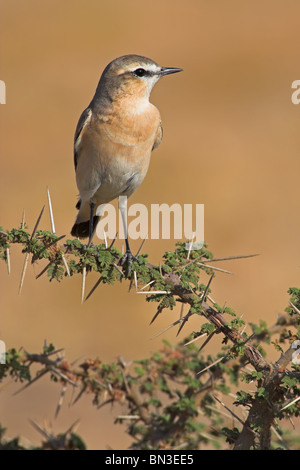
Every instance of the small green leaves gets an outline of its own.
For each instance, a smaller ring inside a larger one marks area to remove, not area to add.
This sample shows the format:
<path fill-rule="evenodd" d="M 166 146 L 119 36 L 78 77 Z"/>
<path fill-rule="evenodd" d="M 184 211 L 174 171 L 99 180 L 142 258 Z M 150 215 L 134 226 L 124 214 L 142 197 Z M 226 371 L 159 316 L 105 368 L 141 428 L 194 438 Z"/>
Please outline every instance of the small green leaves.
<path fill-rule="evenodd" d="M 262 399 L 267 399 L 269 395 L 269 392 L 263 387 L 259 387 L 255 393 L 255 396 Z"/>
<path fill-rule="evenodd" d="M 296 389 L 299 384 L 300 384 L 300 380 L 296 377 L 292 377 L 288 375 L 285 375 L 282 379 L 282 381 L 281 382 L 284 387 L 288 389 L 292 388 Z"/>
<path fill-rule="evenodd" d="M 5 364 L 0 364 L 0 379 L 6 377 L 8 373 L 14 380 L 19 381 L 26 381 L 31 380 L 30 369 L 28 365 L 24 361 L 24 356 L 20 352 L 15 349 L 11 349 L 6 352 L 6 359 Z"/>
<path fill-rule="evenodd" d="M 251 323 L 252 330 L 255 335 L 260 338 L 263 338 L 268 344 L 270 341 L 270 334 L 267 325 L 268 324 L 264 321 L 260 321 L 258 325 Z"/>
<path fill-rule="evenodd" d="M 203 323 L 201 327 L 200 334 L 202 334 L 206 333 L 207 335 L 211 335 L 216 329 L 215 325 L 214 325 L 210 323 Z"/>
<path fill-rule="evenodd" d="M 231 320 L 232 321 L 226 323 L 226 327 L 227 326 L 232 329 L 237 330 L 242 326 L 246 323 L 245 322 L 242 318 L 238 317 L 235 318 Z"/>
<path fill-rule="evenodd" d="M 234 402 L 234 404 L 239 405 L 248 406 L 252 404 L 253 400 L 253 398 L 251 394 L 247 392 L 243 391 L 238 391 L 236 394 L 236 399 Z"/>
<path fill-rule="evenodd" d="M 248 383 L 252 382 L 256 380 L 262 380 L 263 378 L 263 373 L 255 370 L 248 374 L 243 374 L 245 375 L 241 378 L 247 383 Z"/>

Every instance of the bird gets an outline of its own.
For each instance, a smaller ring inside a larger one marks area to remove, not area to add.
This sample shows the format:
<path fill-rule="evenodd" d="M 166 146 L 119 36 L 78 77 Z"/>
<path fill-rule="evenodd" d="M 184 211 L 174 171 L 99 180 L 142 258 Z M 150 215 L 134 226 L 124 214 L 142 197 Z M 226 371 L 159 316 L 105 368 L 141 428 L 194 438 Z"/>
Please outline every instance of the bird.
<path fill-rule="evenodd" d="M 127 198 L 131 196 L 143 181 L 149 168 L 151 152 L 159 146 L 162 140 L 163 131 L 160 112 L 149 100 L 151 91 L 160 78 L 170 74 L 181 72 L 182 68 L 168 67 L 162 67 L 152 60 L 141 55 L 129 54 L 120 57 L 110 62 L 103 71 L 93 97 L 87 108 L 82 112 L 77 125 L 74 138 L 74 162 L 77 186 L 79 191 L 79 199 L 76 205 L 78 212 L 75 222 L 71 230 L 71 235 L 78 238 L 89 238 L 88 246 L 92 245 L 92 239 L 101 215 L 100 207 L 119 197 L 119 209 L 121 213 L 127 250 L 120 261 L 120 265 L 127 264 L 127 276 L 130 272 L 132 261 L 135 257 L 131 253 L 128 238 L 125 215 Z"/>

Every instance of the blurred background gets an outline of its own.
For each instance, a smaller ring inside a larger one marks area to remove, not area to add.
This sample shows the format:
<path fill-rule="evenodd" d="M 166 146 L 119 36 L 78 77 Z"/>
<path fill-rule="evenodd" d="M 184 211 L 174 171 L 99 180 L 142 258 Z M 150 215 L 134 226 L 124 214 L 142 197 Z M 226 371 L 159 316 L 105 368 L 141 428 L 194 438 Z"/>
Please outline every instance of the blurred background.
<path fill-rule="evenodd" d="M 212 297 L 221 305 L 226 304 L 244 316 L 246 323 L 264 320 L 272 324 L 288 304 L 287 288 L 300 285 L 300 187 L 299 183 L 300 165 L 300 105 L 291 104 L 292 82 L 300 78 L 299 56 L 300 40 L 300 5 L 291 0 L 242 2 L 231 0 L 225 2 L 164 0 L 139 1 L 71 0 L 1 0 L 0 79 L 6 82 L 6 104 L 0 106 L 1 190 L 1 224 L 5 230 L 19 226 L 24 208 L 28 227 L 32 229 L 46 199 L 46 186 L 50 188 L 57 233 L 70 237 L 70 230 L 75 218 L 77 194 L 73 164 L 73 136 L 79 116 L 91 100 L 103 69 L 113 59 L 124 54 L 134 53 L 150 57 L 161 65 L 184 68 L 184 72 L 161 80 L 152 92 L 151 101 L 160 109 L 164 130 L 163 143 L 153 154 L 149 171 L 144 183 L 132 197 L 130 203 L 156 203 L 205 204 L 205 238 L 210 250 L 218 257 L 259 253 L 258 257 L 221 263 L 217 266 L 232 271 L 232 275 L 219 273 L 212 285 Z M 29 352 L 41 352 L 44 339 L 65 350 L 66 357 L 72 361 L 81 357 L 99 357 L 105 361 L 112 361 L 120 354 L 127 360 L 141 359 L 161 347 L 163 337 L 177 343 L 176 331 L 172 330 L 154 339 L 150 338 L 177 318 L 179 310 L 163 314 L 153 325 L 149 326 L 155 307 L 133 291 L 128 294 L 128 285 L 100 286 L 89 300 L 81 306 L 79 276 L 49 283 L 46 276 L 35 280 L 43 265 L 29 266 L 21 295 L 18 288 L 24 257 L 16 246 L 11 249 L 11 276 L 1 262 L 1 309 L 0 338 L 5 341 L 7 348 L 23 346 Z M 53 417 L 61 389 L 46 378 L 39 381 L 17 396 L 11 396 L 18 387 L 12 384 L 1 392 L 1 423 L 8 428 L 8 436 L 22 435 L 36 445 L 42 438 L 29 422 L 29 417 L 41 424 L 50 422 L 55 432 L 63 432 L 79 418 L 79 432 L 90 449 L 126 448 L 129 441 L 122 426 L 114 426 L 111 413 L 118 415 L 118 409 L 95 410 L 89 397 L 84 397 L 74 406 L 69 406 L 69 394 L 57 419 Z M 152 262 L 158 263 L 163 253 L 174 248 L 175 240 L 148 240 L 143 248 Z M 49 213 L 47 207 L 39 228 L 50 229 Z M 200 326 L 191 320 L 186 327 L 186 335 Z M 87 289 L 93 285 L 98 276 L 87 277 Z M 133 252 L 139 247 L 139 241 L 133 241 Z"/>

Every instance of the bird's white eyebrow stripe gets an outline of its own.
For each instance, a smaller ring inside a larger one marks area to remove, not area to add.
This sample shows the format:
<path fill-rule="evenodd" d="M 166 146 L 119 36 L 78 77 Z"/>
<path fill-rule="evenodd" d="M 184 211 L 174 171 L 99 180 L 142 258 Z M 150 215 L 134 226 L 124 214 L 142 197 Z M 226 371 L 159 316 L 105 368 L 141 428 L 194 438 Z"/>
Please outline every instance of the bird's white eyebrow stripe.
<path fill-rule="evenodd" d="M 119 75 L 121 75 L 125 73 L 132 72 L 139 68 L 144 68 L 147 72 L 152 73 L 156 73 L 160 71 L 161 69 L 161 67 L 155 64 L 148 64 L 138 63 L 138 62 L 134 64 L 127 68 L 120 70 Z"/>

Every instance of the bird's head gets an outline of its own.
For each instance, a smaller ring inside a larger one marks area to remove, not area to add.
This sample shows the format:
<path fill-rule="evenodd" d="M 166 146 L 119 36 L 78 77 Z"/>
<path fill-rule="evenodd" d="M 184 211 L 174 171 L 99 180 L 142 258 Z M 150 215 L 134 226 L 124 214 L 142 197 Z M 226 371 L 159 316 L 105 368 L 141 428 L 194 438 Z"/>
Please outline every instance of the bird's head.
<path fill-rule="evenodd" d="M 101 93 L 108 94 L 111 100 L 113 100 L 121 95 L 135 96 L 137 98 L 144 98 L 149 99 L 150 94 L 153 87 L 158 80 L 164 76 L 182 71 L 180 68 L 168 67 L 159 66 L 157 63 L 150 59 L 139 55 L 126 55 L 116 59 L 109 63 L 103 72 L 97 89 L 96 94 Z"/>

